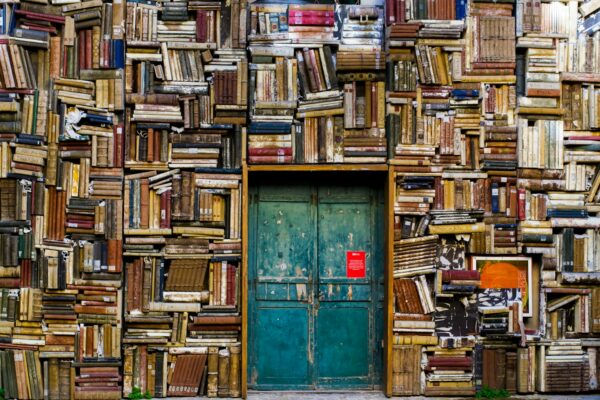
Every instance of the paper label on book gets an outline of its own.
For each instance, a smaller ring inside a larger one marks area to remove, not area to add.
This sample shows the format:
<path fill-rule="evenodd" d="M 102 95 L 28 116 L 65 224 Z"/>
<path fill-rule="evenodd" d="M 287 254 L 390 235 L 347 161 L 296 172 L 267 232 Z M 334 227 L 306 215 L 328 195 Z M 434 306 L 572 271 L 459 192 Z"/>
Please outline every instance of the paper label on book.
<path fill-rule="evenodd" d="M 347 278 L 366 278 L 366 251 L 346 251 L 346 268 Z"/>

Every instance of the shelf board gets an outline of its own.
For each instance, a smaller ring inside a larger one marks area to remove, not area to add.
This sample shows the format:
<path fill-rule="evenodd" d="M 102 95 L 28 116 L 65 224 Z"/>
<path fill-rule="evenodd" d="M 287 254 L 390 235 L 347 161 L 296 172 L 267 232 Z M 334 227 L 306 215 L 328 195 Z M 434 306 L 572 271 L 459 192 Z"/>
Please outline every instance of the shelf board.
<path fill-rule="evenodd" d="M 281 164 L 279 165 L 248 165 L 248 170 L 251 171 L 274 172 L 298 172 L 302 171 L 309 172 L 345 171 L 353 171 L 357 172 L 362 171 L 370 171 L 374 172 L 379 171 L 388 171 L 388 164 Z"/>

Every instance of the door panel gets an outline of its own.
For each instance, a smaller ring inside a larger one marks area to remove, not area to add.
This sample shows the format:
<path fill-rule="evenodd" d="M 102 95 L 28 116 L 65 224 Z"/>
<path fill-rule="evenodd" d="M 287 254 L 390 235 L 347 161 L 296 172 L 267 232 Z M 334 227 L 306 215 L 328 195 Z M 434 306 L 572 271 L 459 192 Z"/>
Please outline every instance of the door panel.
<path fill-rule="evenodd" d="M 310 217 L 311 213 L 310 198 L 306 193 L 293 193 L 292 195 L 276 197 L 265 195 L 262 200 L 258 211 L 257 232 L 258 241 L 261 245 L 256 254 L 256 300 L 306 301 L 308 297 L 307 291 L 310 281 L 310 266 L 313 261 L 314 233 L 313 223 Z"/>
<path fill-rule="evenodd" d="M 343 307 L 331 303 L 322 304 L 318 311 L 316 324 L 317 328 L 316 341 L 318 383 L 320 387 L 328 388 L 371 388 L 370 375 L 371 356 L 370 335 L 370 309 L 369 304 L 351 303 L 347 306 Z"/>
<path fill-rule="evenodd" d="M 256 321 L 256 328 L 258 332 L 268 332 L 269 334 L 258 335 L 256 343 L 256 363 L 255 371 L 260 371 L 260 383 L 267 385 L 288 385 L 298 387 L 307 386 L 310 382 L 310 366 L 306 351 L 310 350 L 308 332 L 309 315 L 306 307 L 293 308 L 275 307 L 271 308 L 261 307 L 258 311 Z"/>
<path fill-rule="evenodd" d="M 370 367 L 372 360 L 371 352 L 373 339 L 369 333 L 372 327 L 371 298 L 371 224 L 372 216 L 371 191 L 367 188 L 328 187 L 319 189 L 318 220 L 318 259 L 319 271 L 318 278 L 319 286 L 316 325 L 317 380 L 321 387 L 359 387 L 366 388 L 370 386 Z M 346 251 L 366 251 L 365 278 L 348 278 L 346 268 Z"/>
<path fill-rule="evenodd" d="M 308 300 L 312 298 L 311 271 L 310 267 L 314 261 L 314 211 L 310 204 L 311 194 L 309 187 L 292 187 L 282 191 L 280 187 L 262 186 L 259 192 L 255 192 L 251 225 L 253 232 L 250 239 L 251 252 L 250 257 L 251 301 L 255 301 L 255 309 L 251 317 L 250 341 L 254 344 L 251 360 L 252 369 L 249 373 L 250 384 L 262 385 L 264 389 L 309 388 L 312 381 L 312 366 L 309 354 L 313 346 L 310 332 L 313 324 Z"/>
<path fill-rule="evenodd" d="M 254 389 L 271 390 L 283 390 L 360 388 L 367 389 L 379 384 L 381 367 L 381 350 L 378 344 L 382 334 L 381 301 L 383 293 L 382 252 L 379 218 L 383 216 L 381 204 L 375 200 L 377 193 L 371 187 L 350 187 L 295 185 L 263 185 L 252 188 L 250 201 L 249 276 L 249 386 Z M 366 278 L 346 278 L 346 251 L 366 251 Z"/>

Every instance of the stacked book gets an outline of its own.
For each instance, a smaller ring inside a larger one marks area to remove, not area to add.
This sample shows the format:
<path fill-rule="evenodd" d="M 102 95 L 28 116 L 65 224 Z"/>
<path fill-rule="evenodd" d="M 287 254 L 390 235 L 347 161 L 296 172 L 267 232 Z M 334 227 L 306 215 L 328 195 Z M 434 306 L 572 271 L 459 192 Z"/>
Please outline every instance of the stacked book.
<path fill-rule="evenodd" d="M 248 62 L 246 56 L 246 22 L 249 15 L 246 3 L 238 1 L 227 3 L 194 1 L 128 3 L 125 98 L 126 131 L 124 145 L 125 171 L 123 195 L 124 263 L 125 267 L 123 305 L 124 314 L 123 343 L 122 396 L 129 396 L 136 388 L 154 397 L 179 396 L 239 397 L 241 393 L 240 358 L 241 309 L 240 304 L 241 228 L 241 142 L 246 123 L 248 104 Z M 195 321 L 207 318 L 218 320 L 207 329 Z"/>
<path fill-rule="evenodd" d="M 444 395 L 451 393 L 456 396 L 471 396 L 475 391 L 473 384 L 473 371 L 472 348 L 466 347 L 449 348 L 447 347 L 428 347 L 424 350 L 428 355 L 425 369 L 426 373 L 426 380 L 425 395 L 432 396 Z"/>
<path fill-rule="evenodd" d="M 385 99 L 383 40 L 383 9 L 379 7 L 302 4 L 287 5 L 273 4 L 251 5 L 249 82 L 251 89 L 249 101 L 251 110 L 252 132 L 248 136 L 248 162 L 256 164 L 294 163 L 299 164 L 330 163 L 385 163 L 387 153 L 387 143 L 385 137 Z M 290 128 L 280 129 L 274 124 L 285 124 Z"/>

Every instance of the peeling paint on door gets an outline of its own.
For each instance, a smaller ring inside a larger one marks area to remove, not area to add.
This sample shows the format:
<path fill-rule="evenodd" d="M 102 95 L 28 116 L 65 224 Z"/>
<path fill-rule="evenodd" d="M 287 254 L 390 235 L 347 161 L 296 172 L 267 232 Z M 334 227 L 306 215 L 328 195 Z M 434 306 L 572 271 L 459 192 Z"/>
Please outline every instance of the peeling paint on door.
<path fill-rule="evenodd" d="M 382 340 L 382 306 L 383 290 L 382 241 L 377 229 L 383 215 L 381 204 L 373 202 L 373 191 L 366 187 L 268 187 L 260 186 L 249 216 L 263 223 L 251 225 L 249 278 L 254 282 L 249 293 L 250 320 L 249 327 L 249 386 L 254 389 L 295 390 L 326 388 L 371 388 L 380 382 L 382 355 L 381 345 L 374 345 Z M 348 278 L 346 272 L 346 251 L 359 249 L 367 253 L 365 278 Z"/>

